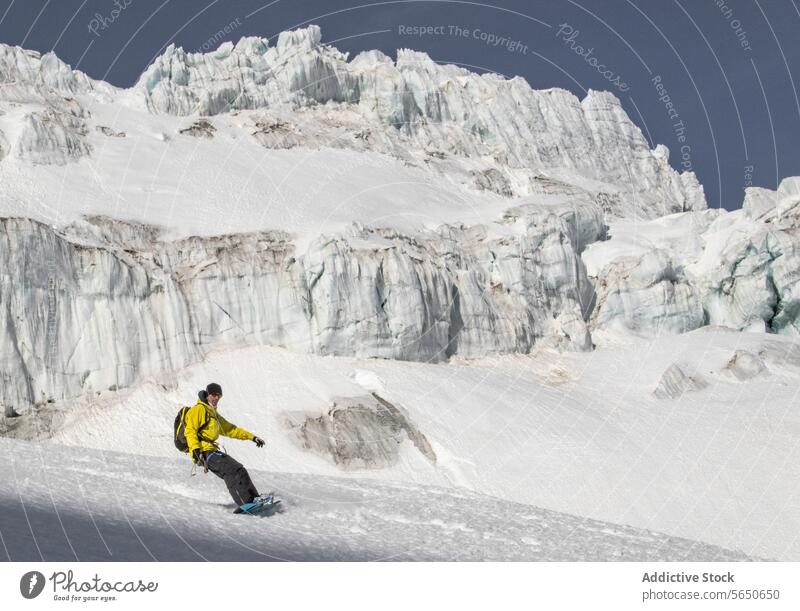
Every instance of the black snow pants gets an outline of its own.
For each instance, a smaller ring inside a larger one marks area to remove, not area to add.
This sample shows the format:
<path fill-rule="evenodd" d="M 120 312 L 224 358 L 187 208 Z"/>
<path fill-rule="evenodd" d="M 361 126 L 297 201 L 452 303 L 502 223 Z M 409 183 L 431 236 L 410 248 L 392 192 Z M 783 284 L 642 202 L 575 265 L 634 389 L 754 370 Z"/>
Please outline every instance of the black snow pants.
<path fill-rule="evenodd" d="M 234 502 L 238 505 L 252 502 L 258 493 L 247 471 L 243 465 L 228 455 L 218 451 L 207 453 L 206 458 L 206 464 L 211 472 L 223 479 Z"/>

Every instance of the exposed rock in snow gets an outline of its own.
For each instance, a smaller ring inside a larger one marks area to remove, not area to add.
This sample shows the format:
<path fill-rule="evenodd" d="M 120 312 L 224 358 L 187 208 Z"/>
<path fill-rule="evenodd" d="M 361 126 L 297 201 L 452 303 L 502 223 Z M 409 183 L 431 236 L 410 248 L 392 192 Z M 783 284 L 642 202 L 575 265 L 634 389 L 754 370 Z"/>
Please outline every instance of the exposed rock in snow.
<path fill-rule="evenodd" d="M 216 129 L 212 123 L 205 119 L 201 119 L 196 121 L 189 127 L 179 130 L 179 133 L 183 135 L 187 135 L 195 137 L 208 138 L 213 138 Z"/>
<path fill-rule="evenodd" d="M 261 145 L 271 149 L 287 149 L 310 144 L 307 138 L 304 138 L 303 134 L 298 133 L 294 125 L 280 120 L 257 121 L 255 124 L 255 131 L 251 134 Z"/>
<path fill-rule="evenodd" d="M 529 178 L 528 185 L 528 191 L 532 194 L 557 195 L 563 195 L 576 196 L 584 193 L 584 190 L 575 185 L 569 184 L 553 178 L 541 175 L 537 175 Z"/>
<path fill-rule="evenodd" d="M 761 375 L 768 374 L 768 370 L 760 355 L 754 353 L 746 350 L 737 350 L 726 366 L 724 371 L 731 373 L 740 381 L 746 381 Z"/>
<path fill-rule="evenodd" d="M 436 455 L 427 439 L 409 419 L 403 410 L 375 394 L 359 397 L 347 397 L 335 399 L 329 411 L 321 416 L 302 415 L 298 421 L 298 414 L 289 414 L 287 420 L 302 447 L 319 453 L 333 460 L 335 464 L 345 469 L 379 469 L 397 464 L 400 457 L 400 445 L 408 441 L 429 461 L 436 463 Z"/>
<path fill-rule="evenodd" d="M 687 375 L 681 367 L 674 363 L 666 369 L 653 393 L 654 396 L 659 399 L 676 399 L 681 397 L 684 393 L 701 390 L 707 386 L 706 382 L 698 376 L 693 376 Z"/>
<path fill-rule="evenodd" d="M 104 135 L 109 137 L 122 138 L 126 137 L 126 132 L 119 132 L 114 130 L 107 126 L 97 125 L 96 130 Z"/>

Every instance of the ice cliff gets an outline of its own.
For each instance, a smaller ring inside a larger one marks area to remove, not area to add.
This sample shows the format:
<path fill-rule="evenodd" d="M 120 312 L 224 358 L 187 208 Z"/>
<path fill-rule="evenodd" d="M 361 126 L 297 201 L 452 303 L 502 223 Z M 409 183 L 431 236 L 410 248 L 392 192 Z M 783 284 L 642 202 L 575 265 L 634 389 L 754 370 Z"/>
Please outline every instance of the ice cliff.
<path fill-rule="evenodd" d="M 743 208 L 732 212 L 718 211 L 687 212 L 640 223 L 612 223 L 609 241 L 592 244 L 584 257 L 597 290 L 597 305 L 590 326 L 595 329 L 611 327 L 647 336 L 688 331 L 706 325 L 718 325 L 735 329 L 796 335 L 800 329 L 800 177 L 784 179 L 776 191 L 760 188 L 747 188 Z"/>
<path fill-rule="evenodd" d="M 207 54 L 192 54 L 172 46 L 148 68 L 134 87 L 122 91 L 72 70 L 57 58 L 0 44 L 0 255 L 4 272 L 0 280 L 2 402 L 10 409 L 163 377 L 225 346 L 266 344 L 320 354 L 430 361 L 530 351 L 536 344 L 566 350 L 591 350 L 594 332 L 614 329 L 646 336 L 687 331 L 706 324 L 795 334 L 799 310 L 796 263 L 799 181 L 787 179 L 776 192 L 749 189 L 742 212 L 709 211 L 695 175 L 673 171 L 663 145 L 652 150 L 613 94 L 590 92 L 582 101 L 563 89 L 535 91 L 523 80 L 438 65 L 425 54 L 400 49 L 395 62 L 376 50 L 351 59 L 322 42 L 318 27 L 281 33 L 273 47 L 264 39 L 246 38 Z"/>
<path fill-rule="evenodd" d="M 520 230 L 517 237 L 490 237 L 484 227 L 446 226 L 427 234 L 409 235 L 354 226 L 346 234 L 320 237 L 300 254 L 285 233 L 263 232 L 163 241 L 155 228 L 94 217 L 58 230 L 25 218 L 0 220 L 2 269 L 6 270 L 0 281 L 0 316 L 4 331 L 0 338 L 3 378 L 0 396 L 5 405 L 21 406 L 127 386 L 146 378 L 164 379 L 218 347 L 265 344 L 328 355 L 349 355 L 438 362 L 454 355 L 473 357 L 489 354 L 528 351 L 542 339 L 564 349 L 587 350 L 592 345 L 584 319 L 595 297 L 579 255 L 580 240 L 600 237 L 605 228 L 600 215 L 587 208 L 560 207 L 550 210 L 521 207 L 505 221 Z M 584 235 L 591 222 L 597 235 Z"/>

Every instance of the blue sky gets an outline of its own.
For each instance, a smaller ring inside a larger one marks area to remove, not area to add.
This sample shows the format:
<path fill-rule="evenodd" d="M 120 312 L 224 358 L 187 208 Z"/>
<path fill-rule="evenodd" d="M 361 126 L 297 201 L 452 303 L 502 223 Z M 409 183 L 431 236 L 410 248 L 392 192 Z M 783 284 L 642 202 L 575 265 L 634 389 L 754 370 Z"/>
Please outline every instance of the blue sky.
<path fill-rule="evenodd" d="M 459 1 L 222 0 L 0 0 L 0 42 L 56 53 L 75 68 L 119 86 L 129 86 L 169 42 L 192 50 L 248 35 L 275 37 L 280 31 L 313 23 L 321 25 L 324 40 L 351 54 L 375 47 L 394 57 L 397 47 L 427 51 L 435 61 L 460 64 L 473 70 L 524 76 L 534 88 L 563 87 L 582 97 L 588 88 L 613 91 L 651 142 L 669 146 L 671 164 L 678 169 L 689 167 L 698 173 L 711 207 L 738 208 L 747 184 L 774 188 L 784 176 L 800 175 L 800 102 L 797 87 L 800 83 L 800 7 L 795 0 L 502 0 L 490 3 Z M 216 37 L 227 25 L 228 35 Z"/>

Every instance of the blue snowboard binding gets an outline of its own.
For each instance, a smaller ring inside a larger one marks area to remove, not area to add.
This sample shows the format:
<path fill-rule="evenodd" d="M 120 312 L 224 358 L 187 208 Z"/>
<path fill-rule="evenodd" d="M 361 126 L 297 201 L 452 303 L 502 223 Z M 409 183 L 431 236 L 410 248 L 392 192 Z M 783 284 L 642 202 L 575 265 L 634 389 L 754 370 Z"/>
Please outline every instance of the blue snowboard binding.
<path fill-rule="evenodd" d="M 274 493 L 267 493 L 256 497 L 252 502 L 243 504 L 236 509 L 233 513 L 244 513 L 252 515 L 271 515 L 277 508 L 281 502 L 280 499 L 275 499 Z"/>

